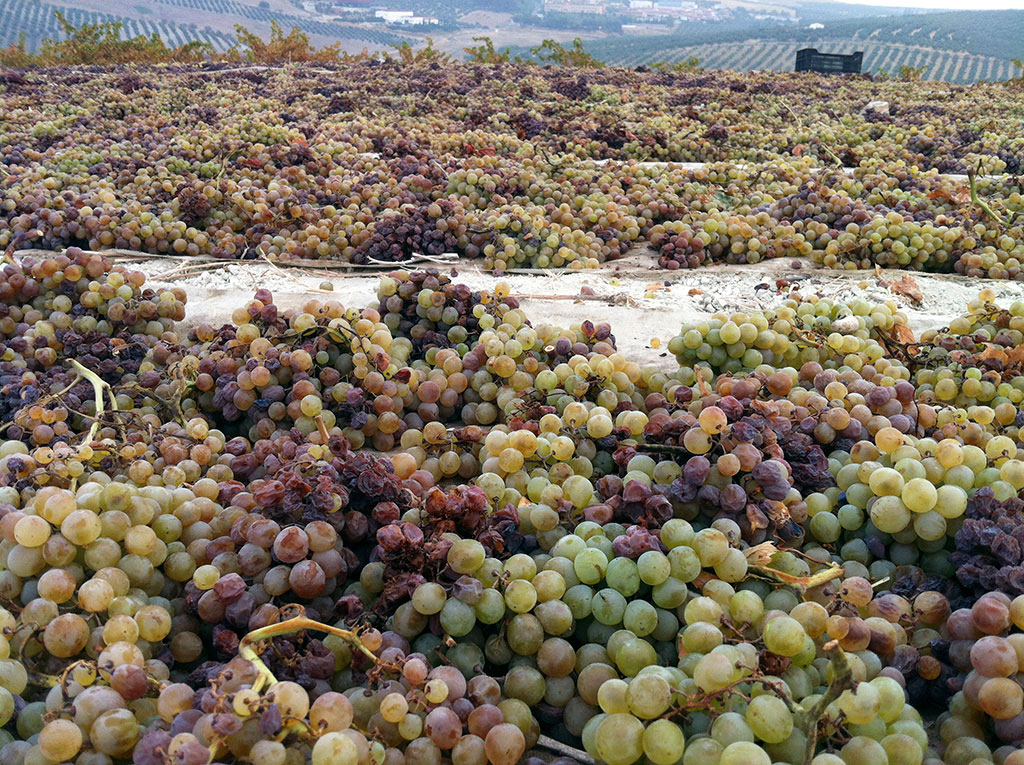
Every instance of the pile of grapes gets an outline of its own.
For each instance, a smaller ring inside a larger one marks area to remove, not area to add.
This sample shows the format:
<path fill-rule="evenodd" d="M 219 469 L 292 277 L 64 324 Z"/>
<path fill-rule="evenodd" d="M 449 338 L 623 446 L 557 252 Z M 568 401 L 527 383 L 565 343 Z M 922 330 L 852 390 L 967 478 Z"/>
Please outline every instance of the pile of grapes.
<path fill-rule="evenodd" d="M 490 268 L 594 268 L 635 248 L 651 249 L 663 269 L 679 269 L 714 263 L 755 263 L 772 257 L 804 257 L 831 268 L 902 267 L 1024 281 L 1024 183 L 1020 174 L 1024 145 L 1018 126 L 1023 91 L 1011 83 L 956 86 L 789 74 L 676 73 L 606 69 L 567 74 L 564 68 L 366 61 L 358 64 L 275 71 L 207 65 L 138 70 L 126 94 L 123 71 L 33 70 L 0 82 L 7 109 L 0 119 L 0 247 L 59 250 L 69 246 L 227 259 L 333 260 L 363 265 L 454 253 Z M 890 103 L 888 114 L 861 109 L 877 99 Z M 938 173 L 980 174 L 975 181 Z M 696 170 L 677 163 L 708 163 Z"/>
<path fill-rule="evenodd" d="M 945 329 L 907 343 L 906 318 L 890 303 L 836 303 L 796 292 L 771 313 L 719 315 L 683 329 L 670 345 L 680 364 L 671 372 L 637 364 L 618 348 L 610 325 L 586 321 L 568 328 L 533 322 L 503 282 L 479 292 L 436 270 L 389 273 L 365 308 L 318 300 L 283 311 L 265 289 L 237 308 L 229 325 L 184 327 L 185 294 L 148 287 L 142 275 L 75 247 L 54 258 L 8 262 L 0 274 L 0 760 L 23 764 L 466 765 L 595 762 L 611 765 L 1021 765 L 1024 761 L 1024 356 L 1024 302 L 1001 308 L 985 290 Z"/>

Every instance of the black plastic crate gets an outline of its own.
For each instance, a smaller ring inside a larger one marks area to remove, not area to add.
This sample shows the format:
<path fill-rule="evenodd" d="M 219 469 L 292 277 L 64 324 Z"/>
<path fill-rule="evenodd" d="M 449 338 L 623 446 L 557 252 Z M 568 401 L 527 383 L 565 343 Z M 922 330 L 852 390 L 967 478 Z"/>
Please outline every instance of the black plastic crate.
<path fill-rule="evenodd" d="M 800 72 L 808 71 L 829 74 L 860 74 L 862 69 L 863 53 L 859 51 L 849 55 L 839 54 L 821 53 L 815 48 L 806 48 L 797 51 L 795 71 Z"/>

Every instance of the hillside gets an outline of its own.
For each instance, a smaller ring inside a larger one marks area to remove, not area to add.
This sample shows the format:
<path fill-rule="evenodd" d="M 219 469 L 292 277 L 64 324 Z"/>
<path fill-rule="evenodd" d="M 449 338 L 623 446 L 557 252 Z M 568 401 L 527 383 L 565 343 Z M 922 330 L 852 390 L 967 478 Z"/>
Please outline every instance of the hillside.
<path fill-rule="evenodd" d="M 807 47 L 843 53 L 861 50 L 865 53 L 865 72 L 896 74 L 901 66 L 927 67 L 924 78 L 961 83 L 969 83 L 985 79 L 1005 80 L 1018 72 L 1010 59 L 1024 54 L 1024 11 L 934 13 L 838 20 L 820 29 L 785 27 L 749 28 L 718 33 L 708 25 L 690 27 L 676 34 L 645 37 L 617 36 L 586 44 L 589 52 L 608 63 L 634 66 L 659 61 L 679 61 L 697 55 L 705 66 L 743 71 L 759 69 L 792 71 L 796 49 Z"/>
<path fill-rule="evenodd" d="M 837 40 L 845 39 L 866 40 L 900 44 L 914 44 L 1010 59 L 1024 54 L 1024 10 L 1018 11 L 953 12 L 913 14 L 894 16 L 823 21 L 824 27 L 813 32 L 818 38 Z M 806 39 L 807 30 L 789 27 L 776 27 L 764 34 L 764 39 L 800 42 Z"/>
<path fill-rule="evenodd" d="M 720 43 L 638 50 L 624 50 L 621 56 L 612 55 L 607 58 L 608 63 L 637 66 L 657 61 L 677 63 L 696 55 L 705 68 L 741 71 L 793 71 L 797 49 L 810 46 L 836 53 L 864 52 L 864 72 L 897 74 L 902 66 L 927 67 L 922 79 L 968 84 L 983 80 L 1003 81 L 1016 76 L 1018 70 L 1010 61 L 990 56 L 975 55 L 960 51 L 948 51 L 922 46 L 848 40 L 812 40 L 800 42 L 755 41 Z"/>
<path fill-rule="evenodd" d="M 271 21 L 275 20 L 284 28 L 298 27 L 320 45 L 341 41 L 344 50 L 358 51 L 366 47 L 373 49 L 401 43 L 404 37 L 376 26 L 329 21 L 283 2 L 272 8 L 268 2 L 241 2 L 237 0 L 159 0 L 131 5 L 88 0 L 72 3 L 25 0 L 0 0 L 0 48 L 16 43 L 23 33 L 29 50 L 36 50 L 44 38 L 61 39 L 61 29 L 54 12 L 59 11 L 75 26 L 105 22 L 122 22 L 124 37 L 158 34 L 168 45 L 179 45 L 192 41 L 209 42 L 216 50 L 223 50 L 235 41 L 234 26 L 240 24 L 263 36 L 269 31 Z"/>

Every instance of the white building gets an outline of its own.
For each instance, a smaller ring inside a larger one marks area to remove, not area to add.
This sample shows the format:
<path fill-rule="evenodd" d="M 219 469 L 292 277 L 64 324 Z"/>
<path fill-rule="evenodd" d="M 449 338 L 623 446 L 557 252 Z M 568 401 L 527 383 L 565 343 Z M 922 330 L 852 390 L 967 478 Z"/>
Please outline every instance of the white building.
<path fill-rule="evenodd" d="M 435 25 L 439 23 L 439 18 L 428 16 L 415 16 L 412 11 L 393 11 L 381 10 L 375 12 L 375 17 L 380 19 L 389 24 L 414 25 Z"/>
<path fill-rule="evenodd" d="M 379 10 L 375 12 L 375 17 L 381 19 L 387 23 L 404 23 L 403 20 L 407 18 L 412 18 L 414 15 L 412 11 L 401 11 Z"/>

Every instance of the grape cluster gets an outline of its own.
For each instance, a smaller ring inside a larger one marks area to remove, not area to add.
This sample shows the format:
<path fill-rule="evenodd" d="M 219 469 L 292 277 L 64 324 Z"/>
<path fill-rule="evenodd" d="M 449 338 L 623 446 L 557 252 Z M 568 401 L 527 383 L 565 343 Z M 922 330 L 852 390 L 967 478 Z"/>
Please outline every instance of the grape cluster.
<path fill-rule="evenodd" d="M 956 534 L 957 549 L 950 559 L 957 568 L 957 578 L 966 588 L 985 592 L 997 590 L 1013 595 L 1024 594 L 1024 556 L 1020 523 L 1024 508 L 1016 494 L 1003 501 L 996 499 L 990 488 L 984 488 L 970 498 L 965 514 L 966 519 Z"/>
<path fill-rule="evenodd" d="M 898 325 L 906 325 L 906 318 L 892 302 L 872 304 L 867 301 L 840 303 L 796 293 L 773 311 L 714 315 L 708 320 L 686 325 L 670 342 L 668 347 L 682 366 L 700 365 L 713 374 L 758 371 L 777 375 L 785 369 L 833 369 L 845 366 L 862 379 L 906 379 L 910 376 L 901 359 L 893 358 L 884 343 Z M 783 386 L 783 379 L 778 375 L 776 385 Z"/>
<path fill-rule="evenodd" d="M 0 85 L 11 103 L 9 126 L 1 157 L 0 247 L 120 249 L 215 258 L 330 259 L 361 264 L 451 253 L 480 260 L 486 268 L 589 268 L 619 257 L 636 245 L 651 245 L 667 270 L 718 262 L 755 263 L 773 257 L 804 257 L 834 268 L 900 267 L 1020 280 L 1024 243 L 1015 92 L 1004 84 L 978 84 L 967 90 L 917 82 L 909 94 L 898 81 L 834 80 L 806 75 L 703 73 L 697 75 L 611 68 L 573 72 L 514 64 L 496 66 L 456 63 L 395 66 L 366 61 L 268 78 L 260 71 L 222 71 L 201 67 L 99 73 L 86 83 L 76 74 L 12 74 Z M 895 113 L 881 127 L 862 107 L 871 100 L 887 100 Z M 983 172 L 972 184 L 936 173 Z M 689 170 L 681 162 L 707 163 Z"/>
<path fill-rule="evenodd" d="M 357 246 L 352 255 L 353 262 L 361 264 L 372 260 L 393 262 L 406 260 L 415 255 L 435 256 L 456 250 L 460 235 L 464 235 L 466 226 L 455 221 L 456 210 L 451 202 L 444 200 L 427 205 L 410 209 L 404 209 L 383 217 L 373 226 L 372 233 Z"/>
<path fill-rule="evenodd" d="M 610 325 L 585 321 L 567 328 L 532 322 L 504 282 L 477 291 L 436 270 L 388 273 L 364 309 L 318 299 L 285 311 L 262 289 L 222 326 L 180 327 L 184 295 L 147 290 L 144 280 L 96 256 L 72 249 L 59 258 L 4 269 L 5 438 L 0 454 L 0 751 L 17 762 L 205 762 L 502 765 L 529 761 L 552 740 L 607 763 L 845 765 L 1010 763 L 1021 745 L 1021 523 L 1024 453 L 1018 419 L 1024 386 L 1015 356 L 1020 307 L 999 308 L 985 292 L 944 330 L 907 343 L 905 319 L 891 303 L 835 302 L 795 293 L 773 312 L 716 315 L 671 341 L 678 369 L 640 366 L 617 347 Z M 69 332 L 100 332 L 88 348 Z"/>

